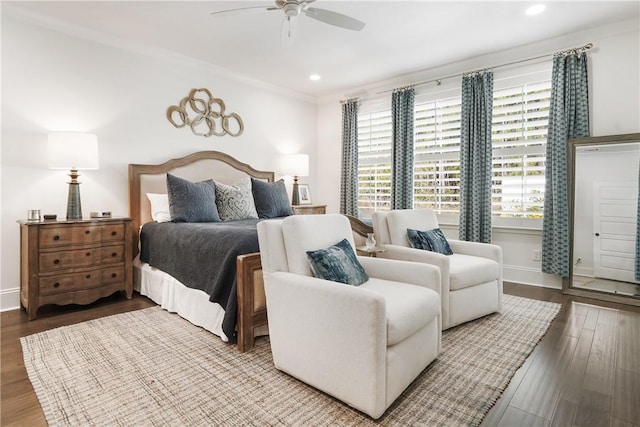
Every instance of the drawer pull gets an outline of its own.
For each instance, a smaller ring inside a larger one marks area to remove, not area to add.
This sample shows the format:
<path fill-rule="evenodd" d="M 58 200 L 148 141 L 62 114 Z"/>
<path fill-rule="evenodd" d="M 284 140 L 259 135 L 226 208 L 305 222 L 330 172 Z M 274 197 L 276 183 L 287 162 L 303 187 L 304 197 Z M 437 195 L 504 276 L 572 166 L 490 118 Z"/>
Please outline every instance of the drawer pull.
<path fill-rule="evenodd" d="M 87 274 L 86 277 L 88 279 L 92 278 L 91 277 L 91 274 Z"/>
<path fill-rule="evenodd" d="M 111 234 L 112 236 L 116 236 L 117 235 L 117 231 L 112 231 Z"/>
<path fill-rule="evenodd" d="M 58 235 L 54 235 L 53 238 L 54 241 L 56 241 L 60 240 L 60 236 Z"/>
<path fill-rule="evenodd" d="M 117 277 L 117 274 L 116 273 L 112 273 L 111 277 L 113 278 Z"/>
<path fill-rule="evenodd" d="M 60 283 L 58 282 L 54 283 L 53 286 L 54 288 L 58 288 L 60 285 Z"/>
<path fill-rule="evenodd" d="M 86 252 L 86 254 L 84 254 L 88 257 L 91 256 L 91 252 Z"/>
<path fill-rule="evenodd" d="M 60 263 L 60 260 L 58 259 L 56 259 L 52 262 L 56 265 Z"/>
<path fill-rule="evenodd" d="M 111 255 L 112 257 L 116 257 L 117 256 L 117 252 L 113 252 Z"/>
<path fill-rule="evenodd" d="M 85 234 L 88 234 L 86 235 L 90 234 L 90 230 L 85 230 Z"/>

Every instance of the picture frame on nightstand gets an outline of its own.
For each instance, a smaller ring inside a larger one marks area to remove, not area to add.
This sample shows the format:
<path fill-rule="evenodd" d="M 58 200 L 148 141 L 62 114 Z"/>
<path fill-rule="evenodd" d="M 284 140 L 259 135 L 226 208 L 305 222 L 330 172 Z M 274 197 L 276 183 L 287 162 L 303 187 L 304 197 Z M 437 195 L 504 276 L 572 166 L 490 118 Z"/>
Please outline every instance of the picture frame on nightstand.
<path fill-rule="evenodd" d="M 310 205 L 312 204 L 310 192 L 308 184 L 298 184 L 298 188 L 299 204 L 302 205 Z"/>

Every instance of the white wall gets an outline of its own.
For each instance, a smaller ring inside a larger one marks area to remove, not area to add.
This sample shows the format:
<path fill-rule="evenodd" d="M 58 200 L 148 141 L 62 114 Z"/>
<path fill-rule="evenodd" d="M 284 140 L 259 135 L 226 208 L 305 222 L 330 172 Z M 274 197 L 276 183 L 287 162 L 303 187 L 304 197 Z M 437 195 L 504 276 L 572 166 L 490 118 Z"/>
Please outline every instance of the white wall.
<path fill-rule="evenodd" d="M 100 154 L 100 170 L 81 172 L 82 213 L 109 210 L 120 216 L 128 215 L 127 163 L 157 163 L 200 150 L 216 150 L 224 152 L 259 169 L 278 171 L 279 153 L 289 152 L 314 153 L 316 145 L 317 110 L 315 100 L 264 85 L 241 82 L 202 63 L 157 51 L 146 51 L 122 41 L 80 38 L 28 22 L 3 10 L 2 17 L 2 87 L 1 254 L 0 309 L 18 307 L 19 271 L 19 226 L 15 221 L 25 218 L 27 209 L 41 209 L 43 213 L 55 213 L 62 219 L 66 214 L 68 172 L 47 170 L 46 145 L 48 130 L 86 131 L 97 134 Z M 240 137 L 197 137 L 187 128 L 175 129 L 166 118 L 166 109 L 180 101 L 191 89 L 206 87 L 226 103 L 227 111 L 238 113 L 244 121 L 245 131 Z M 311 156 L 310 177 L 303 179 L 314 187 L 316 166 Z"/>
<path fill-rule="evenodd" d="M 328 211 L 337 212 L 339 208 L 339 184 L 341 145 L 341 118 L 340 99 L 360 96 L 369 99 L 388 97 L 390 106 L 390 93 L 380 94 L 395 87 L 436 79 L 482 68 L 495 66 L 551 53 L 591 42 L 595 46 L 589 53 L 590 106 L 591 136 L 640 132 L 640 20 L 636 17 L 629 21 L 549 40 L 494 54 L 470 59 L 459 63 L 451 64 L 391 80 L 357 88 L 321 100 L 318 113 L 318 168 L 323 171 L 323 177 L 316 192 L 323 201 L 328 204 Z M 561 288 L 561 280 L 555 276 L 541 273 L 540 262 L 533 260 L 534 251 L 541 251 L 541 231 L 537 229 L 493 227 L 493 242 L 503 247 L 506 280 L 515 282 Z M 526 61 L 522 66 L 499 67 L 495 69 L 497 79 L 499 74 L 517 73 L 519 67 L 530 66 Z M 445 226 L 446 234 L 451 237 L 457 237 L 457 226 Z M 443 80 L 443 86 L 450 82 Z"/>

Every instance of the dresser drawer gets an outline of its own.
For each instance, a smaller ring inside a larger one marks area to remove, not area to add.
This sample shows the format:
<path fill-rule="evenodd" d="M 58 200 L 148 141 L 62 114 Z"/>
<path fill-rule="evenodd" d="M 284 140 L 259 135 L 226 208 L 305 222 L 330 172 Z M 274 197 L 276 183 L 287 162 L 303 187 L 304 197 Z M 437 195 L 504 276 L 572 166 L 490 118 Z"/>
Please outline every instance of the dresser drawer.
<path fill-rule="evenodd" d="M 99 243 L 101 239 L 101 226 L 87 225 L 85 226 L 77 226 L 41 227 L 39 233 L 39 243 L 41 248 L 69 245 L 72 244 L 86 244 Z"/>
<path fill-rule="evenodd" d="M 107 242 L 123 242 L 125 239 L 125 224 L 113 224 L 111 225 L 103 225 L 101 228 L 101 239 L 103 243 Z"/>
<path fill-rule="evenodd" d="M 85 267 L 100 264 L 103 256 L 103 250 L 98 247 L 96 248 L 92 248 L 51 252 L 42 252 L 39 256 L 39 267 L 41 272 L 45 272 L 80 267 Z"/>
<path fill-rule="evenodd" d="M 121 282 L 125 280 L 125 271 L 124 266 L 112 266 L 114 267 L 105 268 L 101 270 L 102 282 L 104 284 L 109 284 L 114 283 Z"/>
<path fill-rule="evenodd" d="M 88 272 L 69 274 L 71 275 L 61 275 L 41 278 L 39 282 L 40 292 L 43 295 L 47 295 L 63 293 L 88 289 L 100 286 L 102 283 L 102 270 L 93 270 Z"/>
<path fill-rule="evenodd" d="M 39 282 L 40 293 L 43 295 L 49 295 L 90 289 L 113 283 L 123 282 L 125 279 L 125 270 L 124 266 L 120 265 L 111 267 L 66 275 L 59 275 L 41 278 Z"/>
<path fill-rule="evenodd" d="M 108 264 L 119 263 L 124 261 L 124 257 L 125 249 L 124 245 L 112 245 L 114 246 L 109 246 L 101 248 L 101 260 L 102 264 Z"/>

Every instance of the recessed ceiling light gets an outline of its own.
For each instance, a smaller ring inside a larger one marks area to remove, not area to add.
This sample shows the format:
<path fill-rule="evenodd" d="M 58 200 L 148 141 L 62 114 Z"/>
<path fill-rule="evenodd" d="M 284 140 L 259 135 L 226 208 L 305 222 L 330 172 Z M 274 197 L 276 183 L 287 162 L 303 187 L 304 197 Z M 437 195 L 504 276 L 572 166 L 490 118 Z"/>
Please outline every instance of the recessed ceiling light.
<path fill-rule="evenodd" d="M 543 4 L 538 4 L 530 7 L 525 11 L 526 15 L 532 16 L 535 15 L 542 13 L 546 8 L 547 7 Z"/>
<path fill-rule="evenodd" d="M 313 81 L 317 81 L 321 79 L 321 76 L 317 74 L 311 74 L 309 77 L 309 79 Z"/>

